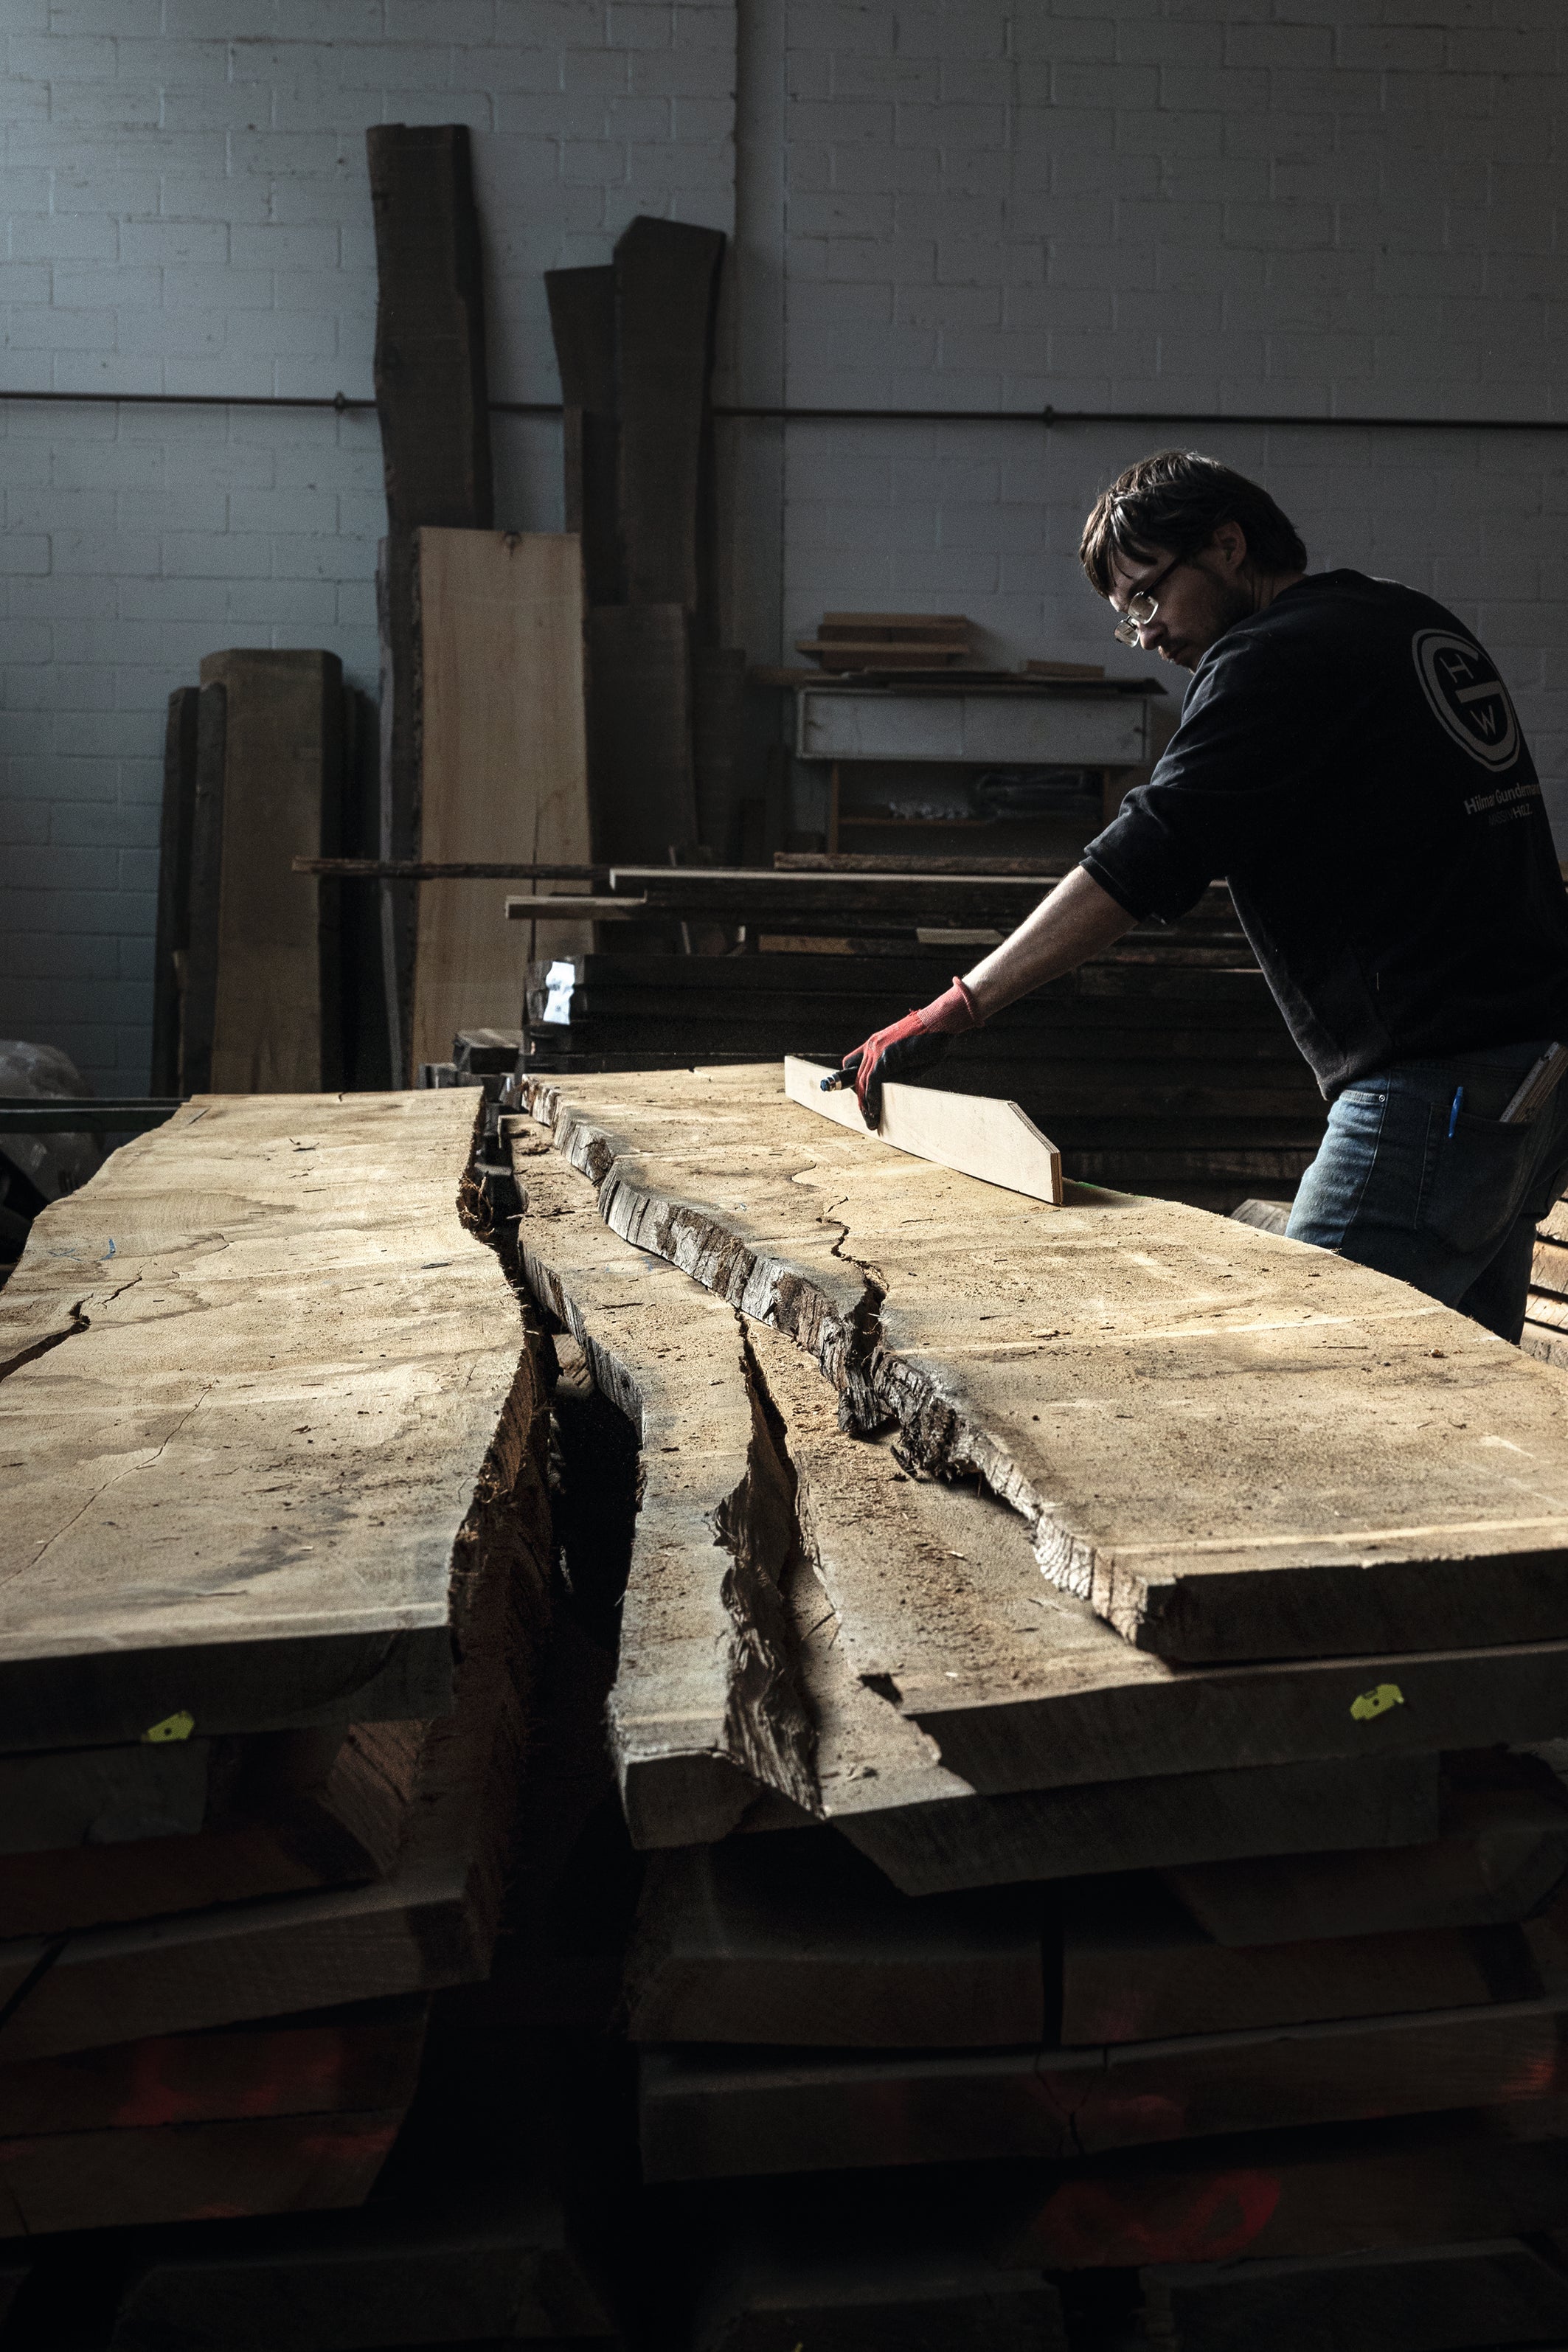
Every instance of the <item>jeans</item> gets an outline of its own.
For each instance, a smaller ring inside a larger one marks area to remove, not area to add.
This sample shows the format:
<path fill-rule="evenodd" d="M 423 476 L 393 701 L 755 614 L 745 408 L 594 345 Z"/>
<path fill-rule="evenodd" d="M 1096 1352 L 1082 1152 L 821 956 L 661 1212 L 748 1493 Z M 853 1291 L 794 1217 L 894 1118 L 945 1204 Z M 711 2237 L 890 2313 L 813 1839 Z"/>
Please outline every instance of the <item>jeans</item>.
<path fill-rule="evenodd" d="M 1568 1079 L 1564 1079 L 1531 1123 L 1500 1125 L 1500 1114 L 1550 1040 L 1465 1054 L 1443 1062 L 1410 1062 L 1351 1084 L 1331 1107 L 1327 1134 L 1299 1190 L 1287 1229 L 1291 1237 L 1329 1249 L 1408 1283 L 1517 1345 L 1524 1320 L 1536 1224 L 1568 1183 Z M 1453 1104 L 1461 1086 L 1464 1098 L 1456 1118 Z"/>

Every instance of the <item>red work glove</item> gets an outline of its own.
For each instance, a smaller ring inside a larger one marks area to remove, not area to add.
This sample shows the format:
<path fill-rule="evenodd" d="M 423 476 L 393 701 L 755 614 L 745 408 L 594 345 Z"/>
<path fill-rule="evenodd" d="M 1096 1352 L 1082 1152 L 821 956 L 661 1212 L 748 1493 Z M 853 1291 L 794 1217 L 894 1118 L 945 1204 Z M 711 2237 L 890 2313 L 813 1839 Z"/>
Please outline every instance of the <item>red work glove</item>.
<path fill-rule="evenodd" d="M 855 1091 L 866 1125 L 875 1130 L 880 1120 L 882 1083 L 913 1077 L 934 1066 L 945 1054 L 950 1037 L 980 1025 L 980 1017 L 963 981 L 955 977 L 949 990 L 930 1003 L 877 1033 L 843 1058 L 841 1068 L 854 1074 Z"/>

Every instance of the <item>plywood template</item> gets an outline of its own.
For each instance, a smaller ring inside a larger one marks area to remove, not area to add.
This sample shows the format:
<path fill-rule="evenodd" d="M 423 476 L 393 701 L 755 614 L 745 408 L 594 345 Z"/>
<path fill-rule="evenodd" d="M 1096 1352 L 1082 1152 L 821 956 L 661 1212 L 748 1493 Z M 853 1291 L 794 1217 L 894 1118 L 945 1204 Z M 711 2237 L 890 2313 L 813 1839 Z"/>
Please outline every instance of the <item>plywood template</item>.
<path fill-rule="evenodd" d="M 1032 1199 L 1058 1206 L 1064 1198 L 1060 1152 L 1015 1103 L 988 1097 L 959 1095 L 936 1088 L 890 1082 L 883 1086 L 877 1137 L 883 1144 Z M 784 1059 L 784 1090 L 790 1100 L 847 1127 L 867 1129 L 853 1087 L 824 1088 L 824 1081 L 839 1075 L 830 1067 L 792 1055 Z"/>
<path fill-rule="evenodd" d="M 342 682 L 339 656 L 326 652 L 246 650 L 209 654 L 201 664 L 202 687 L 223 686 L 226 702 L 215 1007 L 209 1074 L 185 1082 L 220 1092 L 309 1092 L 341 1082 L 336 885 L 292 871 L 292 856 L 331 855 L 337 847 L 342 793 Z"/>
<path fill-rule="evenodd" d="M 203 1097 L 114 1154 L 92 1182 L 43 1212 L 0 1302 L 0 1440 L 7 1467 L 0 1586 L 0 1738 L 12 1750 L 127 1741 L 183 1713 L 195 1737 L 320 1723 L 438 1716 L 450 1703 L 449 1595 L 456 1548 L 497 1458 L 516 1460 L 532 1397 L 521 1318 L 495 1254 L 465 1227 L 458 1210 L 479 1093 L 457 1088 L 401 1096 Z"/>
<path fill-rule="evenodd" d="M 581 542 L 576 533 L 502 533 L 426 528 L 417 535 L 418 634 L 422 674 L 421 856 L 435 862 L 477 858 L 574 864 L 590 858 Z M 532 932 L 508 928 L 499 889 L 477 883 L 436 882 L 420 885 L 413 1033 L 413 1063 L 447 1060 L 458 1028 L 516 1025 L 521 1017 Z M 552 926 L 545 944 L 552 954 L 587 948 L 589 928 Z"/>
<path fill-rule="evenodd" d="M 1454 1312 L 1363 1266 L 1179 1204 L 1075 1188 L 1053 1209 L 909 1158 L 801 1111 L 784 1096 L 777 1069 L 756 1067 L 524 1083 L 572 1162 L 594 1176 L 605 1222 L 816 1353 L 861 1429 L 899 1423 L 905 1450 L 929 1471 L 976 1474 L 1027 1519 L 1042 1570 L 1143 1648 L 1190 1662 L 1450 1649 L 1568 1637 L 1568 1392 L 1552 1372 Z"/>

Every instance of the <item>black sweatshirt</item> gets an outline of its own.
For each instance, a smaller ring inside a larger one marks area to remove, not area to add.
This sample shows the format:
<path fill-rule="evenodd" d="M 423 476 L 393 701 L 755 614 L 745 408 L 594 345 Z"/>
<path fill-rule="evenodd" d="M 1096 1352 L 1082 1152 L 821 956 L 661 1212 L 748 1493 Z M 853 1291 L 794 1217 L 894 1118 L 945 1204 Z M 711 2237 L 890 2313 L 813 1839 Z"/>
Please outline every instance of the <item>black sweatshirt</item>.
<path fill-rule="evenodd" d="M 1179 728 L 1153 772 L 1083 855 L 1086 869 L 1131 915 L 1171 920 L 1188 911 L 1212 879 L 1227 877 L 1241 922 L 1294 1036 L 1326 1097 L 1396 1062 L 1568 1034 L 1568 905 L 1535 770 L 1496 666 L 1443 606 L 1396 583 L 1341 571 L 1307 577 L 1229 629 L 1202 659 L 1188 688 Z"/>

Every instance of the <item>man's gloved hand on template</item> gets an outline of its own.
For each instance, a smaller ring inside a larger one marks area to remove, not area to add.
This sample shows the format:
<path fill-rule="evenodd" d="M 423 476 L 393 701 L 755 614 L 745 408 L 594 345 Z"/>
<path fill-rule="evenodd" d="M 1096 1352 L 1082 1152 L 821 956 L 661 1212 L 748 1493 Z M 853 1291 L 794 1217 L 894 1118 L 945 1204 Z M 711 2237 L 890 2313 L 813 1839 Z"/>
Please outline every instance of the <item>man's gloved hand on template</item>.
<path fill-rule="evenodd" d="M 902 1081 L 918 1076 L 935 1066 L 946 1053 L 950 1037 L 981 1025 L 981 1017 L 963 981 L 955 977 L 950 988 L 935 1000 L 875 1034 L 843 1059 L 841 1068 L 854 1075 L 855 1091 L 865 1123 L 874 1130 L 879 1123 L 883 1081 Z"/>

